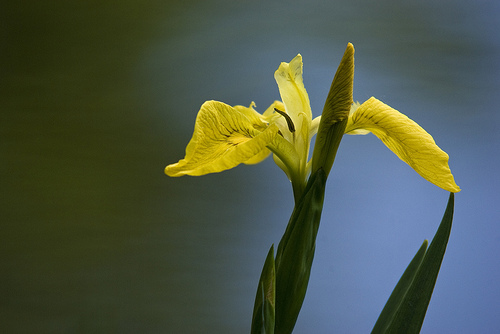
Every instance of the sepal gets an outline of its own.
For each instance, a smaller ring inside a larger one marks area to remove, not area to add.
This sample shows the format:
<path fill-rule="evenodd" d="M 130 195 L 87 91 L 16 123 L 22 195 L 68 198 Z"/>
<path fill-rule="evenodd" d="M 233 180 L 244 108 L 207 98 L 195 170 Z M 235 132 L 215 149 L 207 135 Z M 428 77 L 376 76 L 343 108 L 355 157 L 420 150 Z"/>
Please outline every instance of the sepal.
<path fill-rule="evenodd" d="M 219 172 L 235 167 L 241 163 L 252 164 L 258 163 L 267 157 L 271 153 L 266 146 L 273 142 L 279 131 L 278 127 L 274 123 L 268 126 L 265 121 L 261 119 L 260 115 L 252 109 L 240 106 L 232 107 L 224 103 L 216 101 L 207 101 L 202 106 L 197 116 L 193 136 L 186 148 L 185 158 L 174 164 L 165 167 L 165 173 L 170 176 L 176 176 L 189 175 L 196 176 Z"/>
<path fill-rule="evenodd" d="M 416 123 L 403 114 L 373 97 L 372 97 L 356 108 L 349 118 L 345 131 L 348 134 L 364 134 L 371 132 L 381 140 L 387 147 L 425 179 L 441 188 L 451 192 L 459 192 L 460 190 L 454 179 L 448 164 L 449 156 L 437 146 L 432 136 Z"/>

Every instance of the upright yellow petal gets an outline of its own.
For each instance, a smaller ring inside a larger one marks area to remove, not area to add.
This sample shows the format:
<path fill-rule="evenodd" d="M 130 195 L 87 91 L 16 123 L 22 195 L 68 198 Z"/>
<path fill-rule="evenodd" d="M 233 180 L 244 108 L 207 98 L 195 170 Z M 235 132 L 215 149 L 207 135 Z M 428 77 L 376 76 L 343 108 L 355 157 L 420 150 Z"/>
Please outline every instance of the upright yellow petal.
<path fill-rule="evenodd" d="M 412 167 L 414 170 L 427 180 L 436 185 L 450 192 L 459 192 L 460 188 L 456 184 L 452 175 L 448 164 L 449 156 L 437 146 L 431 135 L 429 134 L 415 122 L 404 115 L 373 97 L 371 98 L 358 107 L 350 116 L 345 131 L 348 134 L 365 134 L 363 130 L 372 132 L 375 135 L 402 160 Z"/>
<path fill-rule="evenodd" d="M 189 175 L 196 176 L 223 171 L 235 167 L 241 163 L 247 163 L 251 164 L 260 162 L 268 156 L 270 151 L 265 147 L 272 142 L 278 133 L 278 128 L 274 125 L 268 126 L 247 108 L 239 106 L 235 108 L 221 102 L 213 101 L 207 101 L 202 106 L 198 114 L 192 139 L 187 146 L 185 158 L 174 164 L 165 167 L 165 173 L 170 176 L 176 176 Z"/>
<path fill-rule="evenodd" d="M 289 173 L 297 176 L 292 178 L 292 183 L 299 183 L 298 179 L 305 178 L 307 167 L 307 162 L 309 155 L 310 140 L 309 131 L 312 120 L 312 115 L 309 98 L 304 86 L 302 77 L 303 69 L 302 56 L 299 54 L 288 63 L 282 62 L 276 71 L 274 76 L 278 86 L 283 103 L 285 108 L 284 112 L 291 120 L 287 120 L 288 130 L 282 131 L 283 137 L 289 141 L 294 146 L 299 158 L 298 170 Z"/>
<path fill-rule="evenodd" d="M 296 126 L 301 121 L 298 115 L 303 114 L 311 122 L 312 115 L 309 98 L 304 86 L 302 74 L 303 66 L 301 54 L 299 54 L 288 63 L 282 62 L 276 71 L 274 76 L 279 88 L 280 94 L 287 113 L 292 119 Z"/>

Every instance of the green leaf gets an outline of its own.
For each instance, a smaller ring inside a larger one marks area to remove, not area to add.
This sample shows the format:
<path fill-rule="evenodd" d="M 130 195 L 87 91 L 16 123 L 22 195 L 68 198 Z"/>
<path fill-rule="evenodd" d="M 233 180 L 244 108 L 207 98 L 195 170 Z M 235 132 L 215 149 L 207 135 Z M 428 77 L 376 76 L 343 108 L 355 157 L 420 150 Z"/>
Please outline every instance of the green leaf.
<path fill-rule="evenodd" d="M 448 203 L 441 223 L 417 270 L 414 269 L 420 260 L 422 250 L 425 246 L 425 242 L 418 252 L 401 278 L 383 310 L 372 332 L 373 333 L 419 333 L 422 326 L 435 284 L 450 235 L 453 217 L 454 201 L 454 194 L 450 193 Z"/>
<path fill-rule="evenodd" d="M 274 244 L 269 251 L 261 274 L 256 295 L 253 313 L 251 330 L 251 334 L 273 334 L 275 325 L 275 279 L 276 277 L 274 255 Z"/>
<path fill-rule="evenodd" d="M 384 333 L 389 325 L 390 325 L 395 314 L 399 308 L 410 286 L 414 279 L 420 265 L 424 257 L 427 248 L 428 242 L 426 239 L 414 257 L 403 274 L 390 296 L 377 321 L 371 333 L 373 334 Z"/>
<path fill-rule="evenodd" d="M 306 292 L 314 255 L 316 237 L 319 226 L 323 204 L 326 176 L 324 170 L 320 169 L 311 176 L 302 197 L 297 203 L 286 230 L 278 247 L 276 259 L 276 321 L 275 334 L 288 334 L 292 332 L 302 305 Z"/>

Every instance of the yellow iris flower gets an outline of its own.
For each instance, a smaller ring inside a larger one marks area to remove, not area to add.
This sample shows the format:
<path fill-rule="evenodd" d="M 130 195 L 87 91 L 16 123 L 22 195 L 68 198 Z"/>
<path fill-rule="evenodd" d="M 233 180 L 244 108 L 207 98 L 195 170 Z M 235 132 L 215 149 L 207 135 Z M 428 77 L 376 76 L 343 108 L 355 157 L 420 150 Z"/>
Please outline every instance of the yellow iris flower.
<path fill-rule="evenodd" d="M 311 160 L 308 160 L 311 139 L 317 132 L 322 116 L 313 119 L 308 95 L 303 84 L 302 71 L 303 65 L 300 53 L 289 63 L 282 62 L 274 75 L 283 102 L 275 101 L 262 115 L 255 110 L 253 101 L 249 107 L 239 106 L 232 106 L 216 101 L 207 101 L 201 107 L 195 123 L 194 134 L 187 146 L 185 158 L 165 168 L 165 173 L 170 176 L 192 175 L 196 176 L 223 171 L 235 167 L 241 163 L 254 164 L 261 162 L 272 152 L 275 161 L 285 172 L 298 192 L 304 187 L 311 168 Z M 377 137 L 402 160 L 428 181 L 450 192 L 460 192 L 448 165 L 448 155 L 437 146 L 431 136 L 415 122 L 391 107 L 372 97 L 362 104 L 354 103 L 349 114 L 345 130 L 345 134 L 365 134 L 371 132 Z M 352 76 L 345 81 L 352 81 Z"/>

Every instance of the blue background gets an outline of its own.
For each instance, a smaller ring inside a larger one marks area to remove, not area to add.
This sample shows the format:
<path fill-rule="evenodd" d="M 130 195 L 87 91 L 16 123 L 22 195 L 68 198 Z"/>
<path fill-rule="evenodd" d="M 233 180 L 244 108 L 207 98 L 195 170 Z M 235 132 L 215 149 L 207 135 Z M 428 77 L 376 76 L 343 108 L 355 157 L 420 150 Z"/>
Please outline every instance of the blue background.
<path fill-rule="evenodd" d="M 373 95 L 421 124 L 450 156 L 450 166 L 462 191 L 456 197 L 454 227 L 422 331 L 426 333 L 499 333 L 500 234 L 498 200 L 500 73 L 500 6 L 498 1 L 319 1 L 61 1 L 3 4 L 0 13 L 0 331 L 7 333 L 243 333 L 249 331 L 254 295 L 261 268 L 270 245 L 278 243 L 293 208 L 291 186 L 271 158 L 256 166 L 241 166 L 227 172 L 199 177 L 167 178 L 162 168 L 182 158 L 200 105 L 209 98 L 245 106 L 254 101 L 261 112 L 280 96 L 272 75 L 281 61 L 290 61 L 298 52 L 303 55 L 305 84 L 315 116 L 319 115 L 347 41 L 356 47 L 354 99 L 362 102 Z M 432 239 L 444 211 L 449 194 L 422 179 L 372 135 L 344 137 L 329 181 L 309 288 L 295 333 L 369 333 L 395 284 L 424 239 Z"/>

